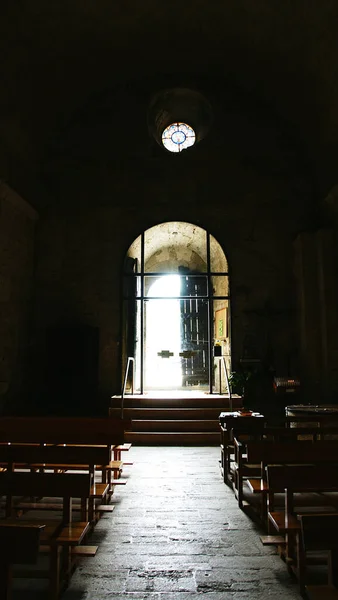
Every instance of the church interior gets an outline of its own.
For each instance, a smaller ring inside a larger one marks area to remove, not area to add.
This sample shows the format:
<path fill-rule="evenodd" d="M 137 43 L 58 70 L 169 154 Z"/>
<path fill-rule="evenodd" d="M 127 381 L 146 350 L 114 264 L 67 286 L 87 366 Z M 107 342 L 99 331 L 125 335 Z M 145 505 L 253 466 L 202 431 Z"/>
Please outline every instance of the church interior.
<path fill-rule="evenodd" d="M 94 521 L 111 509 L 95 508 L 99 499 L 107 507 L 122 472 L 123 451 L 139 446 L 141 461 L 153 460 L 160 479 L 160 457 L 147 446 L 201 446 L 205 478 L 198 483 L 200 492 L 210 475 L 215 513 L 228 487 L 232 488 L 245 536 L 246 493 L 261 497 L 261 523 L 273 523 L 280 535 L 274 542 L 288 562 L 294 560 L 289 524 L 279 521 L 266 499 L 276 473 L 258 470 L 250 480 L 249 454 L 237 454 L 233 427 L 241 423 L 269 426 L 269 418 L 296 424 L 282 448 L 290 463 L 316 451 L 311 464 L 322 493 L 338 491 L 336 458 L 338 397 L 338 4 L 333 0 L 290 1 L 242 0 L 179 2 L 83 0 L 37 0 L 14 2 L 3 0 L 0 7 L 0 452 L 0 496 L 13 497 L 16 464 L 28 461 L 28 450 L 19 444 L 40 445 L 40 454 L 30 447 L 35 472 L 29 474 L 29 485 L 50 486 L 40 464 L 89 465 L 80 506 L 85 523 L 78 537 L 52 538 L 68 561 Z M 220 464 L 222 489 L 208 470 L 207 446 Z M 102 496 L 92 490 L 95 459 L 101 467 Z M 309 486 L 306 469 L 290 480 L 301 493 Z M 295 572 L 304 594 L 303 555 L 297 554 Z M 110 451 L 109 457 L 93 459 L 95 445 Z M 294 441 L 301 425 L 309 429 L 307 441 Z M 187 478 L 194 464 L 189 448 L 185 448 Z M 161 600 L 166 588 L 141 596 Z M 265 430 L 262 436 L 277 444 L 281 438 Z M 291 590 L 270 598 L 298 598 Z M 313 408 L 320 433 L 310 429 Z M 72 521 L 64 500 L 63 525 Z M 230 509 L 229 530 L 236 530 L 237 522 Z M 337 540 L 337 522 L 332 520 L 325 535 L 334 530 Z M 321 430 L 324 420 L 330 431 L 330 440 Z M 260 589 L 248 598 L 265 598 Z M 55 585 L 50 600 L 60 597 Z M 10 517 L 8 502 L 0 507 Z M 1 518 L 0 538 L 7 526 Z M 133 502 L 139 492 L 131 487 Z M 156 510 L 163 510 L 160 496 Z M 330 552 L 338 549 L 331 540 Z"/>
<path fill-rule="evenodd" d="M 223 250 L 229 274 L 227 325 L 231 350 L 230 370 L 237 371 L 243 359 L 256 360 L 271 377 L 291 378 L 300 382 L 302 403 L 335 404 L 337 397 L 337 305 L 336 230 L 337 208 L 336 165 L 338 148 L 336 4 L 328 0 L 318 3 L 285 2 L 282 8 L 268 2 L 185 3 L 159 6 L 151 1 L 123 6 L 100 2 L 3 3 L 0 26 L 2 92 L 0 100 L 0 278 L 0 407 L 3 414 L 54 414 L 61 413 L 106 414 L 111 396 L 121 392 L 127 351 L 123 275 L 130 246 L 145 232 L 163 223 L 187 223 L 207 231 Z M 194 131 L 194 143 L 179 153 L 168 150 L 161 139 L 165 128 L 183 122 Z M 218 336 L 210 327 L 209 347 Z M 187 268 L 198 270 L 198 261 Z M 156 251 L 151 263 L 156 266 Z"/>

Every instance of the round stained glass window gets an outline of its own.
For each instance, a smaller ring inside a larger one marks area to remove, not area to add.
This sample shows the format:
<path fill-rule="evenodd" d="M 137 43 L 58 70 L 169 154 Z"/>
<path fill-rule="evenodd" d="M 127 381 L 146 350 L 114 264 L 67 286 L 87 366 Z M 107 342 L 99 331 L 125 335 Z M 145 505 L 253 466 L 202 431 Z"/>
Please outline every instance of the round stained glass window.
<path fill-rule="evenodd" d="M 165 148 L 171 152 L 180 152 L 185 149 L 191 146 L 195 143 L 196 136 L 194 130 L 188 125 L 184 123 L 178 122 L 170 125 L 163 131 L 162 136 L 162 142 Z"/>

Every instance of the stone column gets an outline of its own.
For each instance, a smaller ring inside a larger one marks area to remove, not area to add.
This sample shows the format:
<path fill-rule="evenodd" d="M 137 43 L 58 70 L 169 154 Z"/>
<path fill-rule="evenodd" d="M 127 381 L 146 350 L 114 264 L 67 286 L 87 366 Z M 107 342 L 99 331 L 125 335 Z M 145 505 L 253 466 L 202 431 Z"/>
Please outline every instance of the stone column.
<path fill-rule="evenodd" d="M 323 203 L 330 227 L 317 231 L 317 242 L 319 277 L 320 302 L 321 308 L 322 336 L 323 370 L 323 375 L 328 399 L 333 402 L 338 402 L 338 279 L 338 185 L 335 185 L 331 190 Z"/>
<path fill-rule="evenodd" d="M 22 381 L 25 358 L 27 353 L 28 333 L 28 323 L 30 315 L 32 298 L 34 258 L 34 238 L 35 222 L 38 216 L 35 210 L 13 190 L 7 185 L 0 181 L 0 411 L 4 403 L 15 398 L 19 391 Z"/>
<path fill-rule="evenodd" d="M 314 233 L 300 233 L 295 241 L 295 274 L 297 289 L 299 321 L 301 380 L 304 403 L 318 403 L 322 395 L 322 350 L 320 301 L 318 287 L 318 270 L 317 241 Z"/>

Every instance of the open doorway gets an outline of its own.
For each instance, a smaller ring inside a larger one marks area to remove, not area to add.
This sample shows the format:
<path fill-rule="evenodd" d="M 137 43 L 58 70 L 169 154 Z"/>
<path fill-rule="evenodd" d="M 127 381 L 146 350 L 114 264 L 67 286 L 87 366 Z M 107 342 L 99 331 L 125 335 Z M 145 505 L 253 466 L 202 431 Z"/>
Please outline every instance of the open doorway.
<path fill-rule="evenodd" d="M 144 386 L 146 390 L 159 390 L 180 389 L 182 385 L 182 376 L 180 356 L 181 342 L 180 311 L 180 277 L 176 275 L 162 275 L 152 283 L 147 295 L 147 300 L 145 304 L 144 351 Z"/>
<path fill-rule="evenodd" d="M 227 261 L 224 252 L 215 238 L 203 229 L 192 224 L 181 222 L 170 222 L 158 225 L 142 233 L 130 247 L 125 260 L 124 281 L 124 303 L 123 368 L 125 369 L 128 357 L 133 357 L 135 366 L 134 392 L 142 394 L 158 390 L 213 393 L 221 391 L 222 380 L 216 370 L 221 368 L 220 361 L 213 356 L 216 345 L 229 370 L 231 366 L 230 324 L 230 305 Z"/>

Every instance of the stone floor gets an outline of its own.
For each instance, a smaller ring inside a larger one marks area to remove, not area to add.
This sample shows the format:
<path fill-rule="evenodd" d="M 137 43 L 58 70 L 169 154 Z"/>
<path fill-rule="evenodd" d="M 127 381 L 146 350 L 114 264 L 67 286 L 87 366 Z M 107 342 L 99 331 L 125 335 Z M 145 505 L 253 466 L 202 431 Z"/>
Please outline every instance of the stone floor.
<path fill-rule="evenodd" d="M 129 480 L 126 486 L 117 487 L 114 496 L 115 512 L 103 516 L 93 532 L 90 543 L 100 545 L 95 558 L 83 559 L 73 577 L 69 587 L 62 596 L 62 600 L 210 600 L 300 600 L 297 583 L 290 577 L 284 563 L 276 554 L 274 548 L 261 546 L 258 527 L 238 507 L 232 491 L 223 483 L 219 468 L 219 447 L 137 447 L 133 446 L 126 460 L 135 462 L 132 466 L 126 466 L 123 475 Z M 44 598 L 36 590 L 35 598 Z"/>

